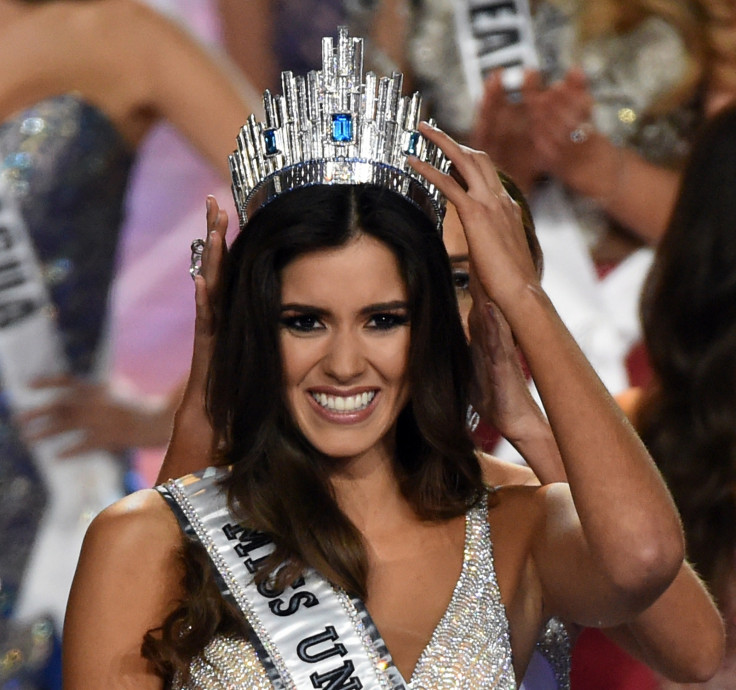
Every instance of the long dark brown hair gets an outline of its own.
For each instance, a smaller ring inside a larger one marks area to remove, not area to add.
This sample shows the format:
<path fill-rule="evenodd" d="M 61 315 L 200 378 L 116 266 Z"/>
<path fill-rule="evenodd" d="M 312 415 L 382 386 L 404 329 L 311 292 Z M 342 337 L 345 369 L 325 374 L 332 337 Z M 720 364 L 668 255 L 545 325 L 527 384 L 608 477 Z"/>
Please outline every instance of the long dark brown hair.
<path fill-rule="evenodd" d="M 441 520 L 464 514 L 483 492 L 481 472 L 465 423 L 471 367 L 469 351 L 460 320 L 448 257 L 439 233 L 425 215 L 399 195 L 382 188 L 363 185 L 317 186 L 289 192 L 259 211 L 232 244 L 223 282 L 222 301 L 207 394 L 208 407 L 222 450 L 220 461 L 233 467 L 223 484 L 232 510 L 244 524 L 270 534 L 278 548 L 258 574 L 258 580 L 267 577 L 283 562 L 289 565 L 277 575 L 292 579 L 308 564 L 351 593 L 366 596 L 367 561 L 362 535 L 338 507 L 329 479 L 330 460 L 310 445 L 292 418 L 284 396 L 279 341 L 282 269 L 297 257 L 326 248 L 341 247 L 363 232 L 381 241 L 395 253 L 408 291 L 411 334 L 408 370 L 410 401 L 399 415 L 396 432 L 395 471 L 403 495 L 421 519 Z M 186 600 L 166 621 L 162 629 L 147 636 L 143 652 L 164 675 L 186 667 L 187 658 L 201 650 L 217 629 L 237 627 L 226 605 L 212 594 L 211 576 L 192 544 L 186 554 Z"/>
<path fill-rule="evenodd" d="M 685 171 L 679 196 L 670 222 L 645 285 L 641 309 L 645 338 L 656 381 L 645 397 L 638 416 L 637 427 L 669 485 L 682 516 L 690 558 L 718 597 L 726 574 L 731 569 L 736 542 L 736 193 L 736 110 L 730 109 L 717 116 L 701 133 Z"/>

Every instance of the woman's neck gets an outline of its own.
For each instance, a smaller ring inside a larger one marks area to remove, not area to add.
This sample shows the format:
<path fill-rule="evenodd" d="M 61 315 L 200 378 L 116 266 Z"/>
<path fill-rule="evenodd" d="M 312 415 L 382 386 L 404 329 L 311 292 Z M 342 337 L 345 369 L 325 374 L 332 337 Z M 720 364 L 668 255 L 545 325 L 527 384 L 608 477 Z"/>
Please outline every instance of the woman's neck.
<path fill-rule="evenodd" d="M 408 518 L 414 516 L 413 511 L 401 493 L 394 468 L 393 449 L 374 449 L 356 458 L 335 460 L 336 464 L 330 478 L 338 505 L 343 512 L 363 534 L 379 528 L 388 521 L 395 521 L 399 517 Z"/>

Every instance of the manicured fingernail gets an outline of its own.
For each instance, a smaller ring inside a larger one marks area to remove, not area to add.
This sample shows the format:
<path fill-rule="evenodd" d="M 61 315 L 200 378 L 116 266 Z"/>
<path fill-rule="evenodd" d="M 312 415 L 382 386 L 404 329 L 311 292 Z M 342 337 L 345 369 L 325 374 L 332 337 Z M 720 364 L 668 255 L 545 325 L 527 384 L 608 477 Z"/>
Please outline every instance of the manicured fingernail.
<path fill-rule="evenodd" d="M 212 203 L 212 199 L 209 195 L 206 199 L 206 209 L 208 213 L 211 211 Z"/>

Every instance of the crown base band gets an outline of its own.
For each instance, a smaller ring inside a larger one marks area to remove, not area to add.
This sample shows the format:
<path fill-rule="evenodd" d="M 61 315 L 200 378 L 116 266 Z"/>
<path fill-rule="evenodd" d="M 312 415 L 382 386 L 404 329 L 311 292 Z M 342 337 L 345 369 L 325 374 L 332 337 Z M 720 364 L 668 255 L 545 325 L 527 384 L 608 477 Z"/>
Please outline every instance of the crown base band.
<path fill-rule="evenodd" d="M 403 171 L 380 162 L 357 159 L 339 159 L 335 160 L 315 160 L 293 165 L 276 171 L 262 181 L 260 185 L 250 193 L 242 207 L 238 209 L 241 222 L 244 226 L 254 213 L 282 194 L 295 189 L 317 185 L 354 184 L 370 184 L 386 188 L 406 198 L 429 218 L 436 227 L 441 228 L 444 211 L 438 192 L 433 195 L 426 188 L 426 182 L 422 183 L 412 175 L 413 171 Z"/>

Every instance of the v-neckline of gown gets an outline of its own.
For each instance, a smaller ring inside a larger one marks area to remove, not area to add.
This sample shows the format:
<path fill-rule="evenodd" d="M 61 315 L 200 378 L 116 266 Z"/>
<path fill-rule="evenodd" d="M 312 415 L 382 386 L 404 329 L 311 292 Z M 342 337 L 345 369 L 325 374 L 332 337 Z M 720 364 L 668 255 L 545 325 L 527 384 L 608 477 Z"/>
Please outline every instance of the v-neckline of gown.
<path fill-rule="evenodd" d="M 411 689 L 416 678 L 417 670 L 421 667 L 425 657 L 429 654 L 439 632 L 444 626 L 460 594 L 460 589 L 467 578 L 467 571 L 470 551 L 472 547 L 473 532 L 472 527 L 472 512 L 481 508 L 477 504 L 469 509 L 465 515 L 463 555 L 460 573 L 454 586 L 449 602 L 439 620 L 433 629 L 429 640 L 419 654 L 409 677 L 408 682 L 397 666 L 393 661 L 393 655 L 386 644 L 386 648 L 396 671 L 401 677 L 407 690 Z M 371 622 L 380 635 L 380 631 L 371 617 Z M 481 507 L 486 505 L 485 497 L 480 503 Z"/>

